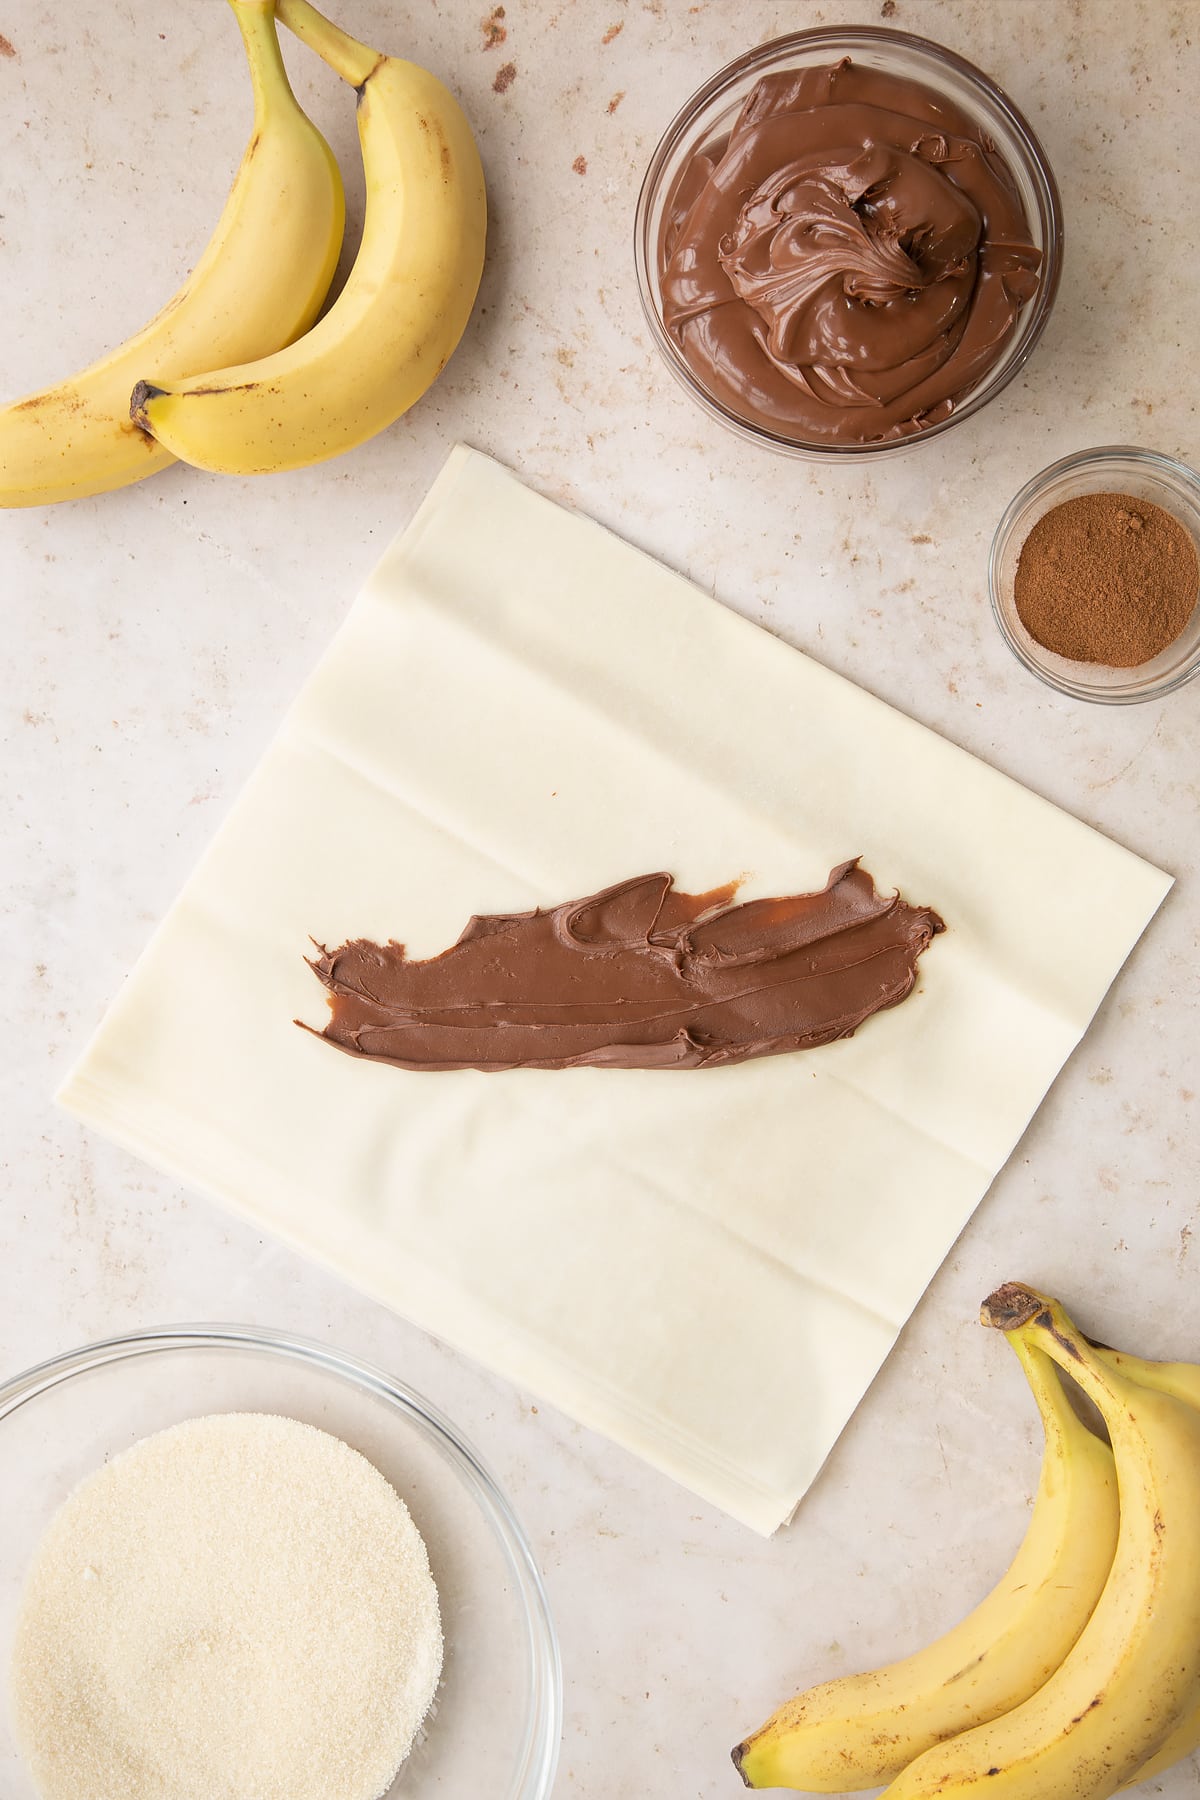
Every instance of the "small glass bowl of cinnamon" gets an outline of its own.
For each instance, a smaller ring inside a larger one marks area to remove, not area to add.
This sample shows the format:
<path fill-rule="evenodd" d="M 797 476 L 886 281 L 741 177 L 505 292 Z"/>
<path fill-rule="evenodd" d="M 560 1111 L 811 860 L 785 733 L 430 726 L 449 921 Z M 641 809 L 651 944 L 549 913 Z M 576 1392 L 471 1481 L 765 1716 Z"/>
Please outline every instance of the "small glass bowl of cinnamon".
<path fill-rule="evenodd" d="M 1070 455 L 1040 472 L 1017 493 L 1002 517 L 992 542 L 988 574 L 991 605 L 1002 635 L 1017 659 L 1038 678 L 1069 698 L 1113 704 L 1159 699 L 1200 672 L 1200 474 L 1170 457 L 1138 447 L 1108 446 Z"/>

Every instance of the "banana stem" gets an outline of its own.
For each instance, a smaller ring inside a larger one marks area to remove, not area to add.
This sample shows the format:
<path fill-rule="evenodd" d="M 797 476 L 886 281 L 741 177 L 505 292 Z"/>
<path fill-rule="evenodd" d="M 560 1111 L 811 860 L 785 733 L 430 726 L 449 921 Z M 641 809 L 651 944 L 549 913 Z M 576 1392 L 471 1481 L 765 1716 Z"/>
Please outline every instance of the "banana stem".
<path fill-rule="evenodd" d="M 1071 1404 L 1055 1366 L 1044 1350 L 1018 1333 L 1009 1336 L 1008 1341 L 1021 1364 L 1038 1407 L 1047 1441 L 1054 1435 L 1061 1438 L 1079 1430 L 1086 1430 Z"/>
<path fill-rule="evenodd" d="M 306 0 L 276 0 L 276 14 L 288 29 L 325 61 L 343 79 L 360 90 L 385 57 L 378 52 L 356 40 L 328 19 Z"/>
<path fill-rule="evenodd" d="M 986 1299 L 981 1309 L 981 1323 L 1004 1331 L 1016 1349 L 1020 1341 L 1038 1347 L 1059 1365 L 1100 1408 L 1109 1423 L 1109 1408 L 1131 1384 L 1098 1356 L 1065 1313 L 1058 1302 L 1018 1283 L 1006 1283 Z"/>
<path fill-rule="evenodd" d="M 256 121 L 261 122 L 272 100 L 282 92 L 291 98 L 291 90 L 278 41 L 272 0 L 230 0 L 243 42 L 249 66 L 253 90 Z"/>

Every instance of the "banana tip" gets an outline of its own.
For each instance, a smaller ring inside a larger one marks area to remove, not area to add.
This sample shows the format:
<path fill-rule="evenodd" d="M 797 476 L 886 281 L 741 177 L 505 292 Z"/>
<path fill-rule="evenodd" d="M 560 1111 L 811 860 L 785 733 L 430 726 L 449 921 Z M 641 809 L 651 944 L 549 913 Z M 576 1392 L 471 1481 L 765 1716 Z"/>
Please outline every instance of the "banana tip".
<path fill-rule="evenodd" d="M 985 1299 L 980 1310 L 980 1321 L 986 1326 L 1006 1332 L 1014 1331 L 1029 1323 L 1046 1304 L 1044 1297 L 1020 1282 L 1005 1282 Z"/>
<path fill-rule="evenodd" d="M 749 1746 L 745 1741 L 735 1746 L 731 1753 L 731 1759 L 742 1779 L 745 1786 L 750 1789 L 753 1785 L 743 1766 L 743 1758 Z"/>
<path fill-rule="evenodd" d="M 145 431 L 149 429 L 148 422 L 145 416 L 145 408 L 148 402 L 165 391 L 145 381 L 139 381 L 133 388 L 130 401 L 130 418 Z"/>

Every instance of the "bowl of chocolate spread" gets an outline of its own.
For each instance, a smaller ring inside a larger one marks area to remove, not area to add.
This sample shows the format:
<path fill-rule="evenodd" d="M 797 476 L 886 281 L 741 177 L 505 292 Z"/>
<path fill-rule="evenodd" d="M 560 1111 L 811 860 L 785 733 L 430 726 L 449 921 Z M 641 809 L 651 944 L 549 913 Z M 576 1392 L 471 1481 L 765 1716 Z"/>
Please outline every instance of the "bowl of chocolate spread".
<path fill-rule="evenodd" d="M 807 30 L 762 45 L 716 74 L 675 117 L 652 158 L 637 206 L 635 249 L 643 307 L 666 364 L 697 401 L 740 434 L 795 456 L 831 460 L 895 453 L 941 433 L 977 412 L 1021 370 L 1045 327 L 1059 283 L 1063 236 L 1058 188 L 1035 134 L 1010 99 L 972 64 L 928 40 L 880 27 Z"/>

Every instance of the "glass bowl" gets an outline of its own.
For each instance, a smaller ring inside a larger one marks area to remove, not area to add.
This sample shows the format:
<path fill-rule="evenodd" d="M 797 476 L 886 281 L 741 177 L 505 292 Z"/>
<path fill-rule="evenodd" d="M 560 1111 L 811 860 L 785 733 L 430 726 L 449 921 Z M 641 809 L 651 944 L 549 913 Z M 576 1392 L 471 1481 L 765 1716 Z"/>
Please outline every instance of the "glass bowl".
<path fill-rule="evenodd" d="M 1053 507 L 1082 495 L 1113 491 L 1156 504 L 1178 520 L 1189 533 L 1200 555 L 1200 476 L 1182 463 L 1153 451 L 1127 446 L 1107 446 L 1071 455 L 1042 470 L 1017 493 L 999 522 L 990 551 L 988 579 L 992 608 L 1003 637 L 1018 660 L 1045 683 L 1071 698 L 1117 704 L 1160 698 L 1183 685 L 1200 670 L 1200 593 L 1185 631 L 1155 659 L 1129 670 L 1069 660 L 1043 647 L 1027 632 L 1015 609 L 1014 584 L 1020 552 L 1031 529 Z"/>
<path fill-rule="evenodd" d="M 425 1540 L 441 1603 L 446 1662 L 432 1712 L 386 1800 L 487 1794 L 490 1800 L 545 1800 L 551 1792 L 561 1731 L 561 1673 L 556 1638 L 540 1576 L 521 1526 L 495 1481 L 454 1427 L 417 1393 L 371 1365 L 318 1344 L 253 1327 L 180 1325 L 103 1341 L 55 1358 L 0 1386 L 0 1684 L 0 1792 L 6 1800 L 39 1800 L 13 1740 L 6 1698 L 16 1609 L 32 1555 L 51 1516 L 84 1476 L 138 1439 L 187 1418 L 223 1411 L 269 1411 L 300 1419 L 333 1433 L 367 1456 L 401 1494 Z"/>
<path fill-rule="evenodd" d="M 975 414 L 1017 375 L 1029 358 L 1049 319 L 1059 284 L 1063 249 L 1061 203 L 1054 176 L 1033 130 L 1006 94 L 972 64 L 930 40 L 880 27 L 843 27 L 805 30 L 764 43 L 720 70 L 688 101 L 669 126 L 652 157 L 640 191 L 635 222 L 635 261 L 642 305 L 655 342 L 669 369 L 696 401 L 742 437 L 801 459 L 829 462 L 872 460 L 901 453 L 939 436 Z M 1000 357 L 948 417 L 910 436 L 868 444 L 807 443 L 741 417 L 704 387 L 662 322 L 659 246 L 665 215 L 682 172 L 695 150 L 727 134 L 750 91 L 767 74 L 836 61 L 843 58 L 912 79 L 954 101 L 989 134 L 1015 180 L 1029 222 L 1032 242 L 1043 254 L 1038 292 L 1021 310 Z"/>

